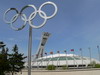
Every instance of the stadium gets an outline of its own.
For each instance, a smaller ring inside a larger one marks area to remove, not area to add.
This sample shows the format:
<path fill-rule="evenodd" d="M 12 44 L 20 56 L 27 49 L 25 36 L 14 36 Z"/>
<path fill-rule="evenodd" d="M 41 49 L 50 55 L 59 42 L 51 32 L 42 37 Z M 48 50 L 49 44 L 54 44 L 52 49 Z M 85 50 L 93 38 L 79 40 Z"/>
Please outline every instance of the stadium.
<path fill-rule="evenodd" d="M 94 63 L 96 64 L 100 64 L 100 62 L 97 60 L 90 57 L 85 57 L 77 55 L 74 54 L 74 49 L 71 49 L 72 52 L 73 50 L 73 54 L 67 54 L 66 50 L 65 52 L 64 50 L 65 54 L 60 54 L 59 50 L 58 52 L 57 50 L 57 54 L 55 54 L 52 52 L 50 52 L 50 56 L 49 54 L 48 56 L 46 52 L 44 57 L 44 48 L 47 40 L 50 35 L 50 33 L 46 32 L 45 31 L 42 35 L 41 41 L 38 49 L 37 52 L 34 57 L 32 62 L 31 63 L 32 68 L 45 68 L 49 65 L 53 65 L 57 67 L 68 66 L 66 67 L 73 68 L 81 68 L 85 67 L 83 68 L 90 67 L 88 66 Z M 28 67 L 28 63 L 26 61 L 25 65 L 26 69 Z"/>
<path fill-rule="evenodd" d="M 34 61 L 32 61 L 32 68 L 38 68 L 36 67 L 40 68 L 44 68 L 48 66 L 49 65 L 53 65 L 57 67 L 61 67 L 66 65 L 67 67 L 72 68 L 79 68 L 83 67 L 86 68 L 90 66 L 88 65 L 93 63 L 91 62 L 95 62 L 96 64 L 100 64 L 100 62 L 98 60 L 94 59 L 89 60 L 91 59 L 87 57 L 82 57 L 77 55 L 69 54 L 54 54 L 52 55 L 46 56 L 39 58 Z M 25 67 L 27 67 L 27 63 L 26 62 Z"/>

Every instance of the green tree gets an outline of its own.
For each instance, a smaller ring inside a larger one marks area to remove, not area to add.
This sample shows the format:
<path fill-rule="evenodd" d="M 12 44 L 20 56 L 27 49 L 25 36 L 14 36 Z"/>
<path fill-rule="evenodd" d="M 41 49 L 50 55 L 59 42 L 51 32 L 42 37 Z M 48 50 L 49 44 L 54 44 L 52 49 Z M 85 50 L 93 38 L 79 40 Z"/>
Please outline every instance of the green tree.
<path fill-rule="evenodd" d="M 4 48 L 5 45 L 3 41 L 2 43 L 0 40 L 0 48 Z"/>
<path fill-rule="evenodd" d="M 19 46 L 15 45 L 12 50 L 13 52 L 13 53 L 9 55 L 9 59 L 10 65 L 11 69 L 10 67 L 10 73 L 11 71 L 12 75 L 14 75 L 14 72 L 18 72 L 22 70 L 24 67 L 24 63 L 26 62 L 23 61 L 26 57 L 23 56 L 25 55 L 18 52 L 18 47 Z"/>
<path fill-rule="evenodd" d="M 5 75 L 5 72 L 9 72 L 10 66 L 9 66 L 8 53 L 8 48 L 5 49 L 3 46 L 1 53 L 0 51 L 0 75 Z"/>

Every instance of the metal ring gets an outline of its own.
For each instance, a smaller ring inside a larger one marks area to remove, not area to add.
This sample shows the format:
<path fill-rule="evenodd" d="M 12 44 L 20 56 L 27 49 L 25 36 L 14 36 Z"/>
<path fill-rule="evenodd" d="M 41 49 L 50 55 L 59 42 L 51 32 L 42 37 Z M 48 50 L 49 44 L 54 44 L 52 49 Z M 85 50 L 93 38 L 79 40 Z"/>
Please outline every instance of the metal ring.
<path fill-rule="evenodd" d="M 21 27 L 17 28 L 13 26 L 13 23 L 16 21 L 10 23 L 12 29 L 17 30 L 15 31 L 22 30 L 26 25 L 27 21 L 24 21 L 24 23 Z M 13 20 L 15 16 L 19 16 L 16 18 L 19 19 L 17 18 L 23 16 L 26 20 L 26 15 L 24 14 L 17 14 L 15 15 L 14 16 L 11 20 Z"/>
<path fill-rule="evenodd" d="M 28 5 L 26 6 L 25 6 L 21 9 L 20 14 L 22 14 L 22 13 L 26 8 L 30 7 L 34 8 L 35 12 L 34 10 L 34 17 L 33 14 L 31 19 L 28 18 L 27 21 L 31 20 L 36 16 L 37 12 L 37 10 L 35 6 L 33 5 Z M 26 21 L 23 17 L 22 20 Z M 31 14 L 32 14 L 32 13 L 31 12 Z M 30 17 L 30 16 L 29 15 L 29 17 Z"/>
<path fill-rule="evenodd" d="M 49 19 L 55 16 L 57 12 L 58 8 L 57 10 L 57 5 L 54 3 L 49 1 L 44 3 L 39 7 L 39 11 L 41 11 L 43 11 L 41 9 L 46 5 L 48 4 L 53 5 L 55 9 L 54 13 L 50 16 L 47 16 L 45 17 L 39 12 L 39 14 L 42 18 L 46 18 Z"/>
<path fill-rule="evenodd" d="M 49 19 L 55 16 L 57 12 L 57 7 L 55 3 L 51 2 L 46 2 L 44 3 L 40 6 L 38 10 L 36 8 L 34 5 L 28 5 L 23 7 L 19 13 L 18 10 L 15 8 L 9 8 L 4 14 L 4 21 L 9 24 L 10 24 L 13 29 L 16 30 L 20 30 L 24 28 L 27 22 L 28 22 L 31 27 L 34 28 L 40 28 L 44 26 L 47 20 L 48 19 Z M 55 9 L 54 13 L 50 16 L 47 16 L 45 12 L 41 10 L 43 9 L 42 8 L 46 5 L 49 4 L 53 5 Z M 44 19 L 43 23 L 37 26 L 33 24 L 32 25 L 32 20 L 36 17 L 37 13 L 38 13 L 40 17 Z M 19 16 L 23 22 L 24 20 L 24 23 L 21 27 L 17 28 L 13 26 L 13 24 L 18 18 Z M 12 10 L 16 11 L 17 14 L 13 16 L 11 20 L 9 21 L 6 20 L 6 14 L 10 11 Z M 26 15 L 22 13 L 26 8 L 29 8 L 27 7 L 32 7 L 34 9 L 34 13 L 33 11 L 27 19 L 27 16 Z"/>
<path fill-rule="evenodd" d="M 29 19 L 28 21 L 33 20 L 35 18 L 34 14 L 38 12 L 34 12 L 30 14 Z"/>
<path fill-rule="evenodd" d="M 47 18 L 46 18 L 41 17 L 45 20 L 44 21 L 41 25 L 37 26 L 36 26 L 32 24 L 32 20 L 29 20 L 29 25 L 33 28 L 40 28 L 44 26 L 47 20 Z M 46 16 L 45 12 L 41 11 L 36 11 L 39 13 L 40 12 L 46 17 Z M 30 16 L 30 18 L 31 18 L 31 17 Z"/>
<path fill-rule="evenodd" d="M 13 10 L 16 11 L 17 15 L 19 13 L 17 9 L 15 8 L 10 8 L 4 13 L 4 17 L 3 18 L 5 22 L 9 24 L 14 22 L 17 18 L 16 16 L 13 20 L 7 21 L 6 19 L 6 15 L 9 11 Z"/>

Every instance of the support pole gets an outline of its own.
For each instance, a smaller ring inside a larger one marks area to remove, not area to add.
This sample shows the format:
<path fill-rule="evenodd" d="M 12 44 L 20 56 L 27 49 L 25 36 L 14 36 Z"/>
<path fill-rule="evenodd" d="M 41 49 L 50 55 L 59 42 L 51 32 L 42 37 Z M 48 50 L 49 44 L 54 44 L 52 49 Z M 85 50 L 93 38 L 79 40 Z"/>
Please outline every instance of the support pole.
<path fill-rule="evenodd" d="M 28 50 L 28 75 L 31 75 L 31 57 L 32 45 L 32 27 L 30 25 L 29 30 L 29 37 Z"/>

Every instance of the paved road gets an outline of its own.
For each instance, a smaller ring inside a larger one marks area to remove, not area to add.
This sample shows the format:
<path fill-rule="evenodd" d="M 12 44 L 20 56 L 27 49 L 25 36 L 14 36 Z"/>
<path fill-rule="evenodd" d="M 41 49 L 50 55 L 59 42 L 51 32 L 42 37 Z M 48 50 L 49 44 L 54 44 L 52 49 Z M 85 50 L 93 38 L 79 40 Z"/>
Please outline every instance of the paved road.
<path fill-rule="evenodd" d="M 53 72 L 46 71 L 42 72 L 44 71 L 32 71 L 32 75 L 100 75 L 100 70 L 89 70 L 87 71 L 85 70 L 81 71 L 62 71 L 64 72 L 60 71 L 51 71 Z M 27 75 L 27 71 L 25 70 L 23 70 L 22 74 L 18 73 L 20 74 L 16 74 L 19 75 Z"/>

